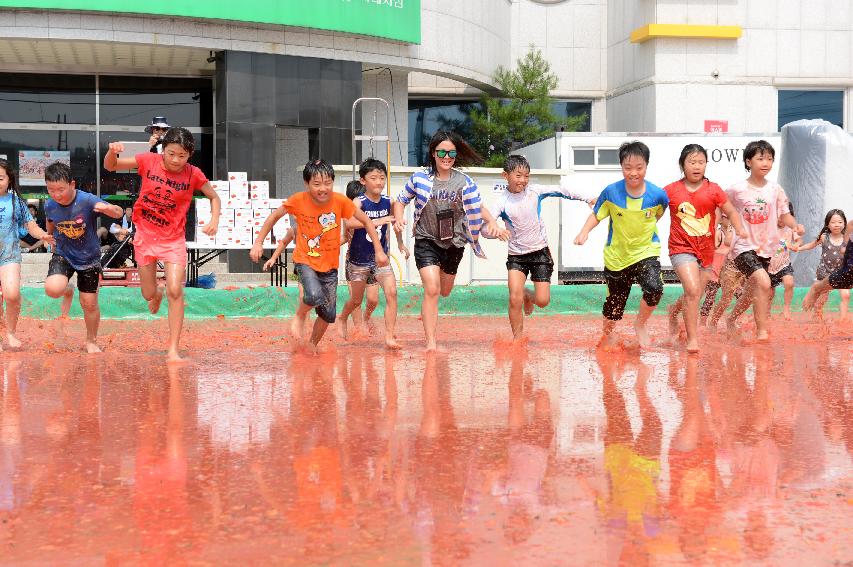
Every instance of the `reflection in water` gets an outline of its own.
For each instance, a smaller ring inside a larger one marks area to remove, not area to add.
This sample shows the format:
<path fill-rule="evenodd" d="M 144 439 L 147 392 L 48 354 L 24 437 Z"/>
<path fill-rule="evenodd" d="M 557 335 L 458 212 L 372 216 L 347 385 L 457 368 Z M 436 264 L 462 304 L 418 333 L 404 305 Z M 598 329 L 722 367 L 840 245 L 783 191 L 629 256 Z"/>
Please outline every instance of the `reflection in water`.
<path fill-rule="evenodd" d="M 451 565 L 565 564 L 566 556 L 583 565 L 825 563 L 846 560 L 853 503 L 850 495 L 853 437 L 849 348 L 843 343 L 748 347 L 714 344 L 697 357 L 666 350 L 596 356 L 592 351 L 485 353 L 466 346 L 446 354 L 390 354 L 376 348 L 344 349 L 317 357 L 283 353 L 279 370 L 239 353 L 210 359 L 204 367 L 153 367 L 147 357 L 2 360 L 0 404 L 0 562 L 175 564 L 213 563 Z"/>

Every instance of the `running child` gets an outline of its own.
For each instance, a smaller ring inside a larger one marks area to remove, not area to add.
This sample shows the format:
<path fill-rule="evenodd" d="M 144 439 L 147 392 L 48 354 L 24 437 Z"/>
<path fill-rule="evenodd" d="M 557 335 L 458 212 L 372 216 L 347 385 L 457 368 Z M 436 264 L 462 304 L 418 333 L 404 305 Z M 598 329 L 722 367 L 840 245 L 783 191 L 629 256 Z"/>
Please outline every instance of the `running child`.
<path fill-rule="evenodd" d="M 821 245 L 821 258 L 816 271 L 816 282 L 826 279 L 831 274 L 842 267 L 845 255 L 845 247 L 849 239 L 849 230 L 853 224 L 848 225 L 845 213 L 839 209 L 832 209 L 825 215 L 825 223 L 816 240 L 799 247 L 799 251 L 806 251 Z M 849 289 L 839 288 L 839 294 L 841 299 L 840 308 L 840 319 L 846 321 L 850 296 Z M 816 301 L 815 308 L 815 317 L 822 317 L 823 307 L 828 297 L 828 292 L 820 294 Z"/>
<path fill-rule="evenodd" d="M 100 258 L 100 240 L 97 234 L 97 218 L 101 213 L 116 219 L 122 218 L 124 211 L 120 206 L 109 204 L 93 194 L 77 189 L 69 166 L 58 161 L 45 168 L 44 177 L 50 199 L 45 203 L 46 227 L 55 239 L 55 246 L 44 285 L 45 293 L 52 298 L 62 298 L 61 313 L 63 318 L 68 317 L 75 288 L 68 282 L 72 275 L 77 274 L 78 299 L 83 312 L 86 331 L 85 348 L 88 354 L 102 352 L 96 342 L 100 319 L 98 292 L 101 269 Z"/>
<path fill-rule="evenodd" d="M 356 328 L 363 327 L 367 329 L 369 334 L 372 326 L 370 321 L 372 314 L 378 305 L 379 301 L 379 284 L 374 278 L 372 283 L 368 283 L 365 292 L 365 307 L 362 312 L 361 305 L 356 306 L 350 315 Z M 346 187 L 346 194 L 349 199 L 353 201 L 364 194 L 365 188 L 360 180 L 351 180 Z M 341 324 L 340 327 L 341 336 L 346 339 L 348 327 L 346 317 L 342 319 L 339 314 L 337 322 Z M 344 242 L 349 245 L 356 230 L 348 225 L 344 232 Z M 350 297 L 352 296 L 352 283 L 347 281 Z"/>
<path fill-rule="evenodd" d="M 607 298 L 603 306 L 603 333 L 601 345 L 607 347 L 615 346 L 617 338 L 614 333 L 616 323 L 623 318 L 625 306 L 633 283 L 639 284 L 644 294 L 634 326 L 639 345 L 644 347 L 650 344 L 646 323 L 662 297 L 663 284 L 659 259 L 661 247 L 657 231 L 657 223 L 670 203 L 665 190 L 645 180 L 650 154 L 649 148 L 640 141 L 622 143 L 619 149 L 619 157 L 624 179 L 606 187 L 597 200 L 593 211 L 573 243 L 583 245 L 587 240 L 590 231 L 606 218 L 610 217 L 608 238 L 604 250 L 605 278 L 608 290 Z"/>
<path fill-rule="evenodd" d="M 750 174 L 747 179 L 736 184 L 727 190 L 728 197 L 745 222 L 744 228 L 748 236 L 735 238 L 731 252 L 736 267 L 747 279 L 747 287 L 731 314 L 727 318 L 728 333 L 733 335 L 737 332 L 736 319 L 752 303 L 756 329 L 756 340 L 765 341 L 769 338 L 767 326 L 771 284 L 768 270 L 771 258 L 778 247 L 778 224 L 794 229 L 797 234 L 802 234 L 804 230 L 790 213 L 787 196 L 781 186 L 767 179 L 774 163 L 775 153 L 773 146 L 764 140 L 749 142 L 743 153 L 744 167 Z"/>
<path fill-rule="evenodd" d="M 308 312 L 313 308 L 318 316 L 314 323 L 310 340 L 315 350 L 329 325 L 335 322 L 339 258 L 341 242 L 340 220 L 354 217 L 363 223 L 374 248 L 376 266 L 388 266 L 388 258 L 381 246 L 378 235 L 367 215 L 342 194 L 334 192 L 334 168 L 324 160 L 314 160 L 306 164 L 303 170 L 304 191 L 292 195 L 277 209 L 273 211 L 263 224 L 250 251 L 250 258 L 255 262 L 259 261 L 263 251 L 263 241 L 278 221 L 286 214 L 294 216 L 297 239 L 293 258 L 301 289 L 298 307 L 291 328 L 292 334 L 300 341 Z"/>
<path fill-rule="evenodd" d="M 746 237 L 740 218 L 720 187 L 706 178 L 707 154 L 705 148 L 698 144 L 688 144 L 683 148 L 678 161 L 683 174 L 683 178 L 665 187 L 669 201 L 671 224 L 669 240 L 669 252 L 672 265 L 682 284 L 684 292 L 672 306 L 669 313 L 669 328 L 671 340 L 676 340 L 679 331 L 678 316 L 683 309 L 688 352 L 699 352 L 698 334 L 699 304 L 702 292 L 711 276 L 715 252 L 716 209 L 727 215 L 739 236 Z"/>
<path fill-rule="evenodd" d="M 36 239 L 44 241 L 49 244 L 56 244 L 52 234 L 41 229 L 33 218 L 26 205 L 17 193 L 17 173 L 7 160 L 0 158 L 0 287 L 5 305 L 6 341 L 10 348 L 20 348 L 21 342 L 16 335 L 21 306 L 20 280 L 22 256 L 19 241 L 23 230 Z"/>
<path fill-rule="evenodd" d="M 519 340 L 523 334 L 524 315 L 530 315 L 536 307 L 545 308 L 550 302 L 550 283 L 554 264 L 547 240 L 547 230 L 540 213 L 543 200 L 548 197 L 560 197 L 568 199 L 588 201 L 564 185 L 557 186 L 529 185 L 530 165 L 523 155 L 511 155 L 504 162 L 502 176 L 508 183 L 488 211 L 496 219 L 502 219 L 509 231 L 507 267 L 509 294 L 508 314 L 514 340 Z M 533 291 L 525 287 L 528 274 L 534 285 Z M 483 232 L 486 237 L 494 236 Z"/>
<path fill-rule="evenodd" d="M 392 349 L 400 349 L 395 333 L 397 310 L 397 297 L 396 278 L 390 266 L 377 266 L 372 242 L 369 238 L 363 224 L 356 220 L 345 220 L 347 230 L 354 229 L 349 245 L 345 269 L 346 278 L 350 285 L 350 297 L 340 314 L 343 337 L 347 337 L 346 319 L 355 309 L 359 308 L 364 297 L 366 287 L 378 283 L 382 288 L 386 301 L 384 313 L 386 333 L 386 347 Z M 360 183 L 365 187 L 365 193 L 353 199 L 355 206 L 366 214 L 379 236 L 381 247 L 387 256 L 389 250 L 388 233 L 394 220 L 391 210 L 391 199 L 383 194 L 387 178 L 387 169 L 384 163 L 374 158 L 368 158 L 359 167 Z M 409 253 L 403 242 L 402 234 L 395 232 L 399 251 L 408 259 Z M 374 308 L 378 301 L 378 297 L 374 302 Z"/>
<path fill-rule="evenodd" d="M 157 283 L 157 261 L 164 263 L 166 279 L 165 293 L 168 300 L 168 318 L 169 332 L 167 358 L 170 362 L 180 361 L 179 344 L 184 316 L 184 284 L 186 277 L 186 249 L 185 226 L 187 214 L 194 192 L 199 191 L 211 201 L 211 221 L 202 231 L 211 237 L 217 233 L 221 204 L 219 198 L 200 169 L 188 163 L 195 149 L 194 137 L 186 128 L 172 127 L 162 138 L 163 154 L 147 152 L 131 157 L 117 157 L 125 151 L 122 142 L 111 142 L 104 158 L 104 168 L 108 171 L 136 169 L 142 180 L 140 194 L 134 206 L 133 221 L 136 227 L 134 247 L 141 283 L 141 292 L 152 315 L 158 312 L 165 292 Z"/>
<path fill-rule="evenodd" d="M 768 269 L 771 286 L 768 308 L 768 317 L 772 309 L 772 303 L 775 296 L 775 289 L 782 284 L 784 289 L 783 302 L 783 318 L 791 321 L 791 314 L 790 309 L 794 292 L 794 272 L 791 264 L 790 251 L 797 250 L 800 243 L 799 236 L 790 228 L 782 225 L 780 219 L 778 227 L 778 246 L 770 262 Z M 790 214 L 794 216 L 793 205 L 789 202 Z"/>

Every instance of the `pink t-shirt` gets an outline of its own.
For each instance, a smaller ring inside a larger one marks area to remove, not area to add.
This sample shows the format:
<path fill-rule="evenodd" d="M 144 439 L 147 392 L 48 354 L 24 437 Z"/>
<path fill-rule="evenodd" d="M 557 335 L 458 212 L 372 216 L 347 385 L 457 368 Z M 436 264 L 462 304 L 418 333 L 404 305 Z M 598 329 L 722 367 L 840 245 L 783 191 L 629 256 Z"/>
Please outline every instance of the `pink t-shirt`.
<path fill-rule="evenodd" d="M 143 153 L 135 156 L 138 167 L 138 173 L 142 180 L 140 194 L 134 207 L 133 220 L 139 231 L 157 239 L 166 240 L 184 239 L 186 218 L 194 191 L 202 188 L 209 181 L 199 168 L 187 163 L 181 173 L 173 173 L 164 169 L 162 155 L 153 153 Z"/>
<path fill-rule="evenodd" d="M 732 244 L 731 258 L 748 251 L 755 251 L 757 255 L 766 258 L 771 258 L 777 250 L 779 242 L 777 225 L 779 217 L 790 212 L 787 197 L 782 187 L 776 183 L 768 181 L 764 187 L 754 187 L 745 180 L 727 189 L 726 193 L 730 201 L 742 217 L 747 238 L 740 238 L 735 234 Z"/>

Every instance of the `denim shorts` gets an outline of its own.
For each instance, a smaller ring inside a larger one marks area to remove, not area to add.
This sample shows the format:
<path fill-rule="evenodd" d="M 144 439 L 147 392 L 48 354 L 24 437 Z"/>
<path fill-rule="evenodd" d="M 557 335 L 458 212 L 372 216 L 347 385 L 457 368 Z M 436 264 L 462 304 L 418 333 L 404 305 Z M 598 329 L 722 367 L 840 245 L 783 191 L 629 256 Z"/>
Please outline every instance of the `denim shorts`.
<path fill-rule="evenodd" d="M 691 262 L 697 263 L 700 269 L 707 270 L 711 268 L 703 266 L 701 262 L 694 254 L 687 253 L 683 253 L 683 252 L 670 255 L 671 264 L 674 269 Z"/>
<path fill-rule="evenodd" d="M 375 263 L 370 265 L 360 265 L 347 261 L 345 268 L 345 275 L 348 282 L 360 281 L 364 282 L 368 285 L 374 285 L 378 283 L 377 276 L 381 277 L 390 275 L 393 276 L 393 269 L 389 266 L 378 267 Z"/>
<path fill-rule="evenodd" d="M 317 315 L 329 324 L 335 323 L 336 318 L 336 305 L 338 278 L 338 270 L 334 269 L 326 272 L 317 272 L 307 265 L 297 263 L 294 267 L 303 289 L 303 303 L 314 308 Z"/>

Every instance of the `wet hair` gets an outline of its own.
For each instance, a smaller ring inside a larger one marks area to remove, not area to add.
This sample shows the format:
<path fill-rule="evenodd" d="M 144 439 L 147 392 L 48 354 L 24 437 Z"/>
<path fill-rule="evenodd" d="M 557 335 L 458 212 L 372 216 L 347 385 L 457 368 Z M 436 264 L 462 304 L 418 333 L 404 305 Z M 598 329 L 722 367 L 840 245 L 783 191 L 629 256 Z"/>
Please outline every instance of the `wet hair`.
<path fill-rule="evenodd" d="M 191 132 L 185 128 L 181 127 L 171 127 L 165 133 L 161 140 L 162 145 L 164 149 L 171 144 L 177 144 L 183 148 L 187 153 L 191 154 L 194 152 L 195 146 L 194 138 Z"/>
<path fill-rule="evenodd" d="M 346 197 L 352 200 L 365 193 L 365 188 L 363 184 L 358 180 L 352 180 L 347 184 L 346 189 Z"/>
<path fill-rule="evenodd" d="M 433 135 L 428 146 L 428 168 L 431 174 L 434 174 L 437 170 L 435 155 L 435 151 L 438 145 L 444 141 L 450 141 L 454 145 L 457 152 L 457 157 L 454 164 L 459 167 L 477 165 L 483 162 L 483 158 L 466 142 L 457 134 L 451 131 L 443 131 L 439 130 Z"/>
<path fill-rule="evenodd" d="M 750 169 L 747 161 L 759 154 L 768 154 L 775 159 L 775 150 L 771 144 L 764 140 L 755 141 L 749 142 L 746 146 L 743 153 L 743 158 L 745 170 L 749 173 Z"/>
<path fill-rule="evenodd" d="M 503 171 L 507 173 L 511 173 L 517 169 L 520 169 L 529 172 L 531 168 L 529 163 L 525 156 L 518 154 L 511 154 L 505 159 L 503 166 Z"/>
<path fill-rule="evenodd" d="M 58 182 L 63 181 L 70 184 L 73 180 L 70 166 L 61 162 L 54 162 L 46 167 L 44 171 L 44 178 L 46 182 Z"/>
<path fill-rule="evenodd" d="M 842 229 L 842 234 L 846 233 L 847 225 L 847 219 L 845 214 L 843 210 L 839 209 L 833 209 L 828 211 L 825 217 L 824 225 L 818 235 L 818 239 L 824 234 L 830 235 L 829 224 L 831 221 L 832 217 L 837 215 L 841 217 L 843 221 L 844 226 Z"/>
<path fill-rule="evenodd" d="M 307 183 L 311 181 L 316 176 L 323 177 L 327 177 L 334 181 L 335 177 L 335 173 L 333 167 L 326 161 L 322 159 L 316 159 L 306 163 L 303 169 L 303 180 Z"/>
<path fill-rule="evenodd" d="M 4 159 L 0 159 L 0 169 L 4 170 L 9 180 L 8 191 L 17 191 L 17 172 L 14 168 L 8 161 Z"/>
<path fill-rule="evenodd" d="M 696 153 L 702 154 L 707 162 L 708 158 L 707 151 L 703 146 L 694 143 L 685 145 L 682 150 L 678 161 L 680 169 L 681 169 L 683 173 L 685 161 L 689 155 Z"/>
<path fill-rule="evenodd" d="M 629 157 L 641 157 L 648 165 L 650 158 L 650 151 L 647 145 L 637 140 L 633 140 L 635 141 L 623 143 L 619 148 L 619 160 L 620 164 L 624 163 Z"/>
<path fill-rule="evenodd" d="M 359 171 L 359 177 L 363 178 L 373 171 L 379 171 L 387 177 L 388 173 L 386 165 L 380 160 L 373 158 L 368 158 L 360 164 Z"/>

